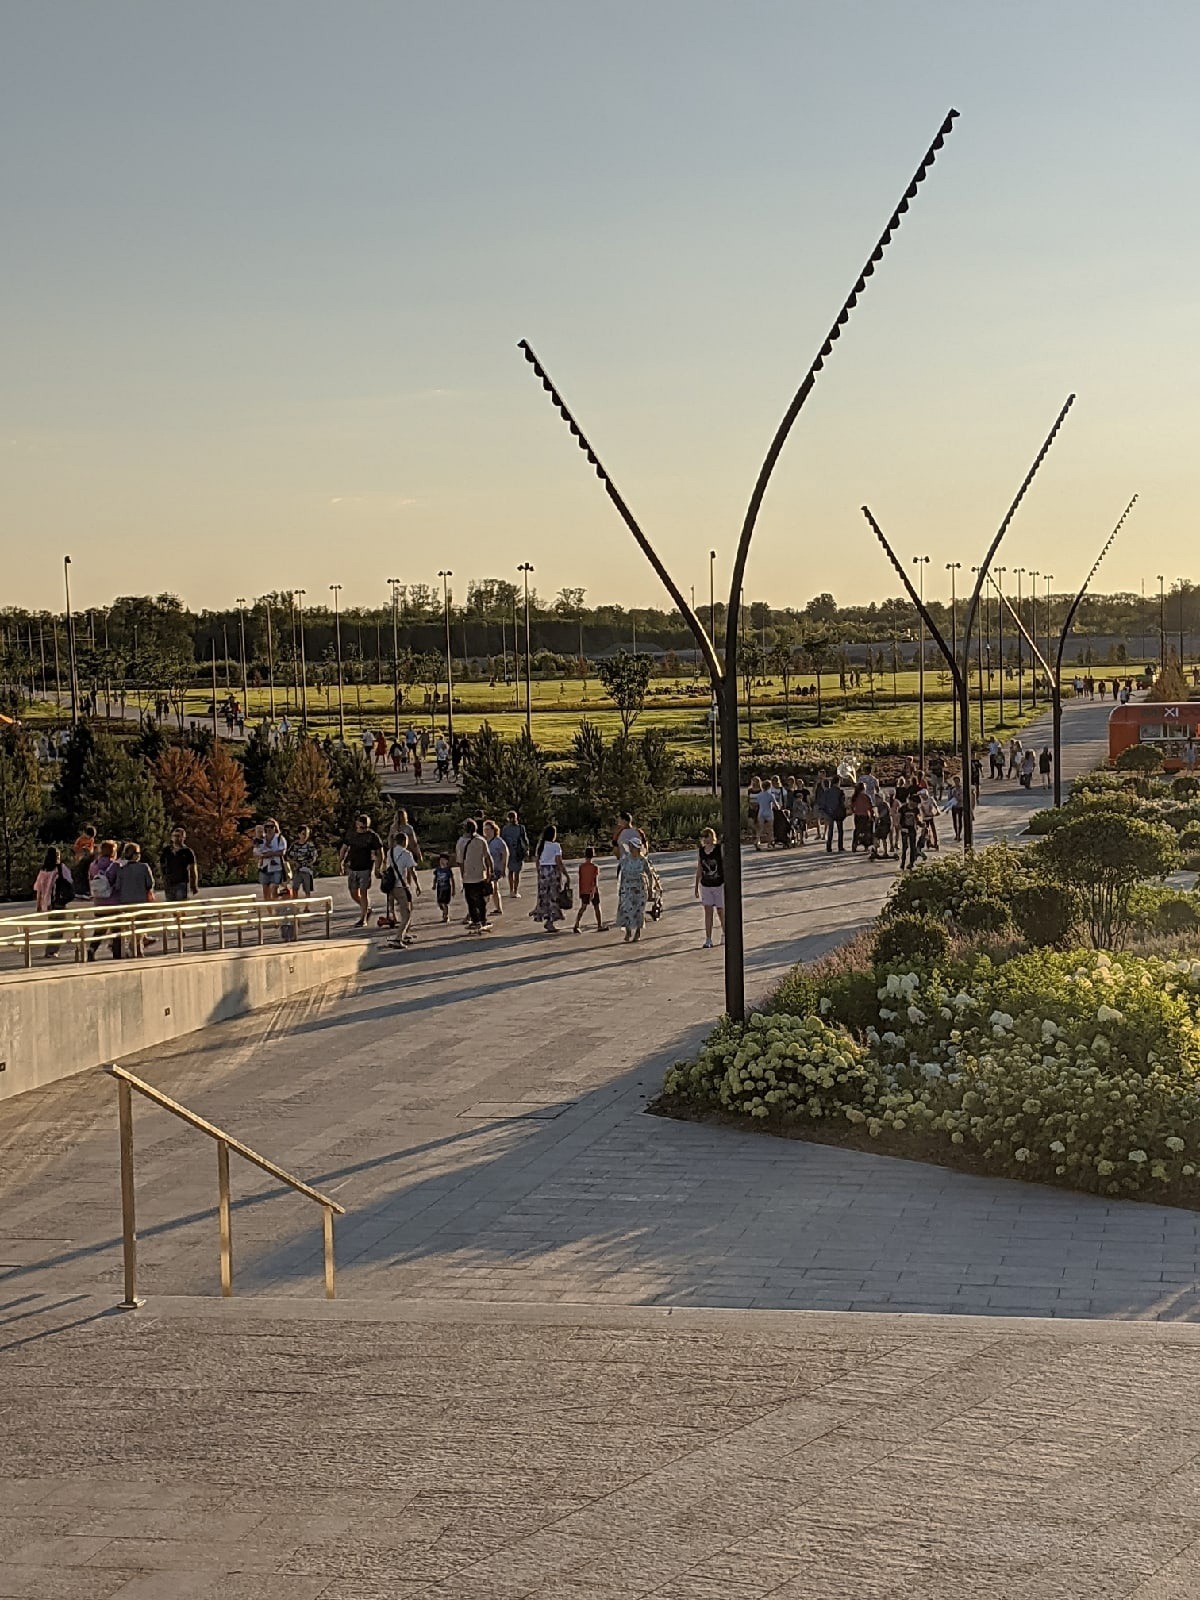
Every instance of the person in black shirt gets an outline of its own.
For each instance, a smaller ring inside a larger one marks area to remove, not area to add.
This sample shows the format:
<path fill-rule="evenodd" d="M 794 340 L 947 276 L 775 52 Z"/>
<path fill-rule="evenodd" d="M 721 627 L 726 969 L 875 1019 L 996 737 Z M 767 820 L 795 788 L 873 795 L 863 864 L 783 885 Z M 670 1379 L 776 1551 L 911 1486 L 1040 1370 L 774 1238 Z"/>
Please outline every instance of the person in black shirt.
<path fill-rule="evenodd" d="M 160 865 L 167 901 L 186 901 L 190 894 L 198 894 L 198 872 L 195 854 L 186 844 L 186 831 L 178 826 L 172 831 L 170 844 L 163 848 L 160 857 Z"/>
<path fill-rule="evenodd" d="M 694 886 L 695 897 L 700 899 L 704 908 L 705 924 L 704 948 L 712 948 L 714 911 L 724 933 L 724 875 L 722 851 L 714 829 L 706 828 L 701 832 Z"/>
<path fill-rule="evenodd" d="M 373 875 L 382 871 L 383 859 L 383 843 L 379 834 L 372 829 L 370 816 L 363 814 L 356 819 L 356 828 L 341 848 L 340 861 L 346 873 L 349 891 L 361 913 L 357 926 L 366 927 L 370 912 L 369 894 Z"/>

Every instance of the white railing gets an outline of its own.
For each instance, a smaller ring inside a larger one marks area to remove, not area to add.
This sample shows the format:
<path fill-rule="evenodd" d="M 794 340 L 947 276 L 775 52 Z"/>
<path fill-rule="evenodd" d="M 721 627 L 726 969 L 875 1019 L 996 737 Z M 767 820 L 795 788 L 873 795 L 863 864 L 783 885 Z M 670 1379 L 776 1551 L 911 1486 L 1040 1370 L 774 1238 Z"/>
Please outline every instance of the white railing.
<path fill-rule="evenodd" d="M 319 922 L 327 939 L 332 933 L 332 898 L 319 896 L 265 902 L 250 895 L 126 906 L 85 903 L 62 910 L 0 919 L 0 949 L 21 952 L 26 969 L 33 966 L 35 951 L 70 949 L 76 963 L 84 963 L 100 944 L 122 939 L 122 955 L 142 956 L 149 941 L 164 954 L 185 954 L 185 940 L 198 935 L 201 951 L 226 949 L 235 938 L 237 948 L 245 947 L 248 932 L 251 944 L 262 946 L 273 927 L 283 942 L 298 940 L 306 925 Z"/>

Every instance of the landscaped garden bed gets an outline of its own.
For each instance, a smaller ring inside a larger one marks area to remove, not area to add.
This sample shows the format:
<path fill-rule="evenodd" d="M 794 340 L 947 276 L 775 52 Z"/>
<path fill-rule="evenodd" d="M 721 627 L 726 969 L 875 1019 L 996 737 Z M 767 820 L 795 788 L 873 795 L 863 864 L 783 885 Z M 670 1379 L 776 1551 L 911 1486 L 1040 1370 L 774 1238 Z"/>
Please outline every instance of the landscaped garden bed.
<path fill-rule="evenodd" d="M 654 1109 L 665 1115 L 707 1119 L 1096 1193 L 1200 1207 L 1200 947 L 1198 899 L 1154 883 L 1179 860 L 1168 828 L 1081 801 L 1044 843 L 1023 852 L 1002 846 L 918 869 L 899 879 L 877 927 L 812 965 L 797 967 L 744 1026 L 721 1021 L 695 1059 L 672 1067 Z"/>

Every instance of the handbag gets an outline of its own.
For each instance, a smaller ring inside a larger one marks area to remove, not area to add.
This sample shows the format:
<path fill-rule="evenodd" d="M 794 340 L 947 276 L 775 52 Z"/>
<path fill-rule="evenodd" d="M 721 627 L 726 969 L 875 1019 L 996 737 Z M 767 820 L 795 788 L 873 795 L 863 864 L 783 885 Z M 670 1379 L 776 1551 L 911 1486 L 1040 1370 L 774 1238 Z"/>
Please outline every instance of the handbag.
<path fill-rule="evenodd" d="M 574 898 L 573 890 L 569 879 L 564 878 L 561 883 L 558 891 L 557 902 L 560 909 L 565 911 L 573 908 Z"/>

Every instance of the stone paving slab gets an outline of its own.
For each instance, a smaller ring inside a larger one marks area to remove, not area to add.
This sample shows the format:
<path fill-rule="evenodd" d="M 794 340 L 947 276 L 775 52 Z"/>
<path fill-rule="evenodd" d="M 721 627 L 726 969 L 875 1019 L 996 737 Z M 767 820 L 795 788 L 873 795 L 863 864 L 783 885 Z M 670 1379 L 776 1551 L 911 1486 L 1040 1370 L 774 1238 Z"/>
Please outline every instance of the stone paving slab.
<path fill-rule="evenodd" d="M 944 1600 L 968 1586 L 980 1598 L 1194 1597 L 1200 1526 L 1200 1328 L 1179 1325 L 705 1311 L 166 1299 L 127 1315 L 89 1297 L 58 1311 L 39 1302 L 17 1323 L 1 1308 L 0 1598 L 11 1600 L 88 1596 L 343 1600 L 514 1600 L 518 1597 L 892 1597 Z"/>

